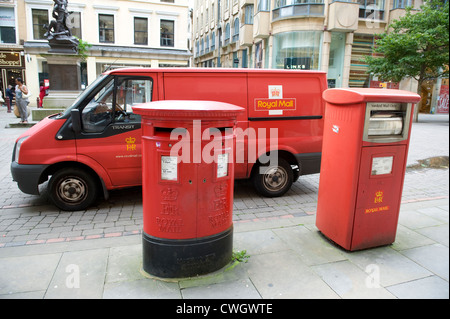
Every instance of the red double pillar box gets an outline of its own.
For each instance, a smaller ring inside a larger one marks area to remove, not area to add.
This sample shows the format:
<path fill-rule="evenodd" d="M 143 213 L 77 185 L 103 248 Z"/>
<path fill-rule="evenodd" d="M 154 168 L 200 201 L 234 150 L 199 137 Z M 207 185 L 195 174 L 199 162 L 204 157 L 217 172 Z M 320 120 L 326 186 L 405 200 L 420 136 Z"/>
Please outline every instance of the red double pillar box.
<path fill-rule="evenodd" d="M 214 271 L 223 267 L 231 260 L 233 239 L 232 209 L 233 209 L 235 129 L 237 113 L 244 112 L 243 108 L 226 103 L 205 101 L 159 101 L 133 107 L 133 111 L 142 116 L 143 175 L 143 268 L 145 272 L 159 277 L 173 278 L 194 276 Z"/>

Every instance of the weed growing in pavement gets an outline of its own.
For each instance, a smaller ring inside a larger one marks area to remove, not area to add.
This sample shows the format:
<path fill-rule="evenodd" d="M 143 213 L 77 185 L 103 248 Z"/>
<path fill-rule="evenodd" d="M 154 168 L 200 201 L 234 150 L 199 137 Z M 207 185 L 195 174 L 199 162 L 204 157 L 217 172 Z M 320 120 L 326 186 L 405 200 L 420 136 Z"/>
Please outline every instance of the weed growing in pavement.
<path fill-rule="evenodd" d="M 241 250 L 243 251 L 233 251 L 232 256 L 232 262 L 242 262 L 247 263 L 250 256 L 248 255 L 246 250 Z"/>

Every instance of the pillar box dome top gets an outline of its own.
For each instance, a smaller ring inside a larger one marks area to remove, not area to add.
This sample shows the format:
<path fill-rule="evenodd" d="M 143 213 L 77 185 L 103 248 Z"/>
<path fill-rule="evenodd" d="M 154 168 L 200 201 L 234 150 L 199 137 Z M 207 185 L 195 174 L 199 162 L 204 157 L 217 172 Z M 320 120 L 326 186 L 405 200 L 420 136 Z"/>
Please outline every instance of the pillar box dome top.
<path fill-rule="evenodd" d="M 323 98 L 326 102 L 338 105 L 353 104 L 365 102 L 382 102 L 405 103 L 416 103 L 420 101 L 420 97 L 418 94 L 403 90 L 389 89 L 363 88 L 346 88 L 344 89 L 329 89 L 323 92 Z"/>
<path fill-rule="evenodd" d="M 211 118 L 212 119 L 235 119 L 238 115 L 240 113 L 244 112 L 244 108 L 234 105 L 226 103 L 214 101 L 174 100 L 161 100 L 163 101 L 158 101 L 141 104 L 133 107 L 133 112 L 148 118 L 155 118 L 169 120 L 178 120 L 183 119 L 187 120 Z"/>

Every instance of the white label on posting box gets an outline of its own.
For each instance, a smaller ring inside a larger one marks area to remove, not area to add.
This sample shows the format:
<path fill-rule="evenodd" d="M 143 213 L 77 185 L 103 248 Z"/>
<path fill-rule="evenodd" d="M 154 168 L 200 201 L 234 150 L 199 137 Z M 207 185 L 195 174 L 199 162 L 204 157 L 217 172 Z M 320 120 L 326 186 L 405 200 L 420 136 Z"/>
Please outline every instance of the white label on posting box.
<path fill-rule="evenodd" d="M 392 173 L 393 161 L 393 156 L 388 156 L 390 157 L 374 157 L 372 161 L 372 166 L 371 175 L 379 175 L 388 174 Z"/>
<path fill-rule="evenodd" d="M 173 181 L 177 181 L 178 177 L 177 168 L 178 168 L 177 157 L 173 156 L 161 156 L 161 179 L 164 180 Z"/>
<path fill-rule="evenodd" d="M 217 158 L 217 178 L 228 176 L 228 166 L 229 154 L 227 153 L 223 153 L 225 154 L 219 154 Z"/>

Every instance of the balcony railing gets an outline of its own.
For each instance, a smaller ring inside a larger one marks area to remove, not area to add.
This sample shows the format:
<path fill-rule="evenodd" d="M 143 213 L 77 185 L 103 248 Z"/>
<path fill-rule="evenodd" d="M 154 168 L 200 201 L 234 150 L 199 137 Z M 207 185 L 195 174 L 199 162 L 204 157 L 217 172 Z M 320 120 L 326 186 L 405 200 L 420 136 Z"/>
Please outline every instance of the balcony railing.
<path fill-rule="evenodd" d="M 324 15 L 324 7 L 323 0 L 279 0 L 275 2 L 275 7 L 272 11 L 272 18 L 273 20 L 286 18 L 290 17 L 307 16 L 319 17 Z"/>

